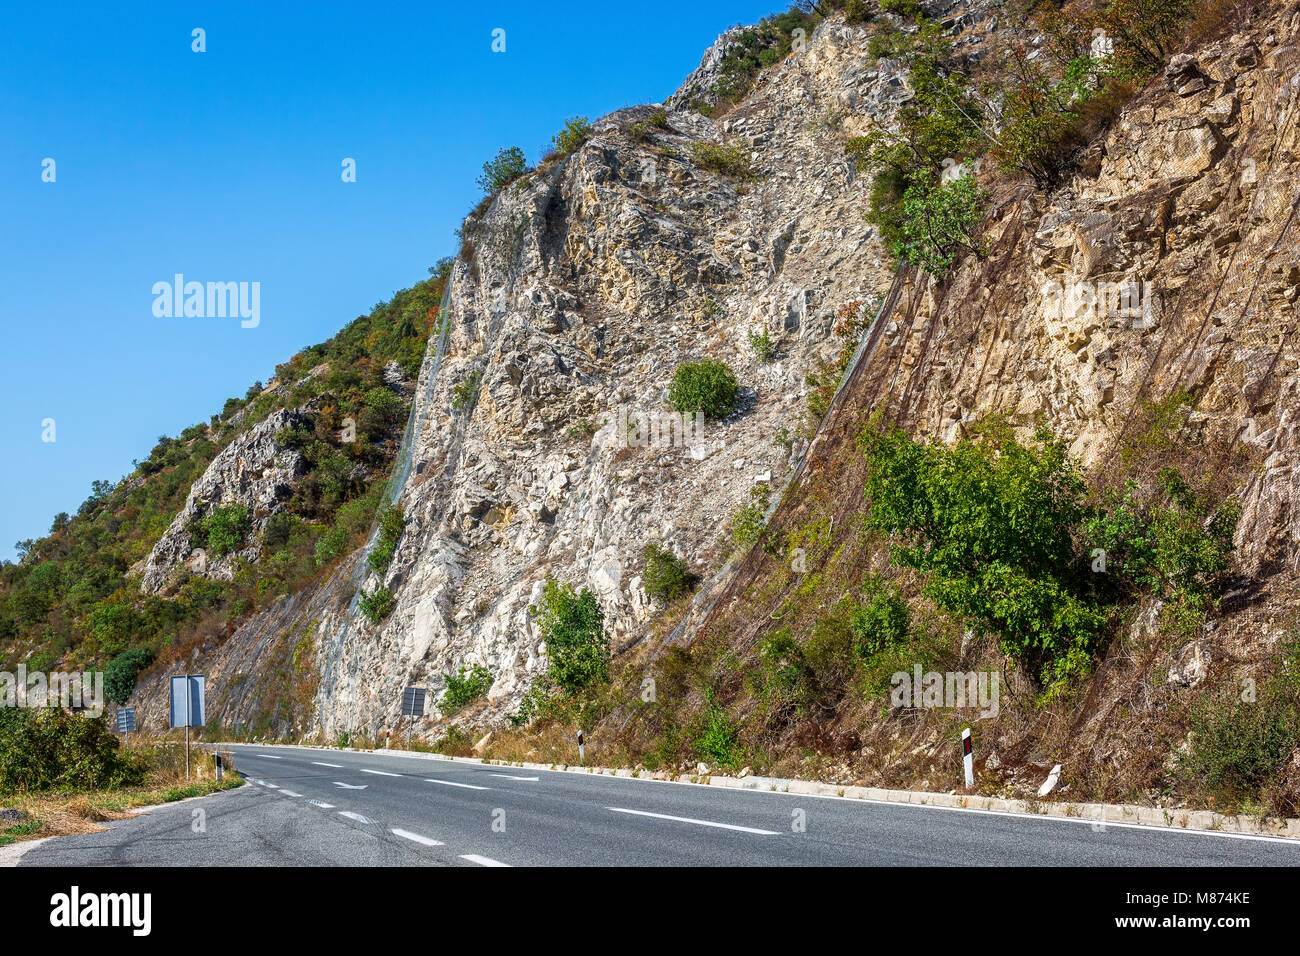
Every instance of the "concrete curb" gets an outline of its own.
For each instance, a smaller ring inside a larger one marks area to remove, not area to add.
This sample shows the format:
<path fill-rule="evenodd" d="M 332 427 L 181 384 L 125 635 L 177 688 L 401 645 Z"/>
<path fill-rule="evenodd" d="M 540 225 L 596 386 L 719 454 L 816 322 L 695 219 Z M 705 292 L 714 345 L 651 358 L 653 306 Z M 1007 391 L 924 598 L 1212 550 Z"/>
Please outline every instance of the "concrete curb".
<path fill-rule="evenodd" d="M 1021 800 L 975 795 L 887 789 L 778 778 L 677 774 L 598 767 L 573 767 L 568 765 L 462 757 L 406 750 L 339 748 L 314 745 L 242 744 L 238 746 L 275 747 L 375 754 L 549 771 L 612 776 L 656 782 L 667 782 L 835 798 L 1031 816 L 1091 823 L 1099 828 L 1109 825 L 1140 826 L 1247 836 L 1300 838 L 1300 820 L 1292 818 L 1258 818 L 1245 815 L 1227 815 L 1212 811 L 1145 807 L 1133 805 Z M 207 746 L 231 746 L 227 743 Z"/>

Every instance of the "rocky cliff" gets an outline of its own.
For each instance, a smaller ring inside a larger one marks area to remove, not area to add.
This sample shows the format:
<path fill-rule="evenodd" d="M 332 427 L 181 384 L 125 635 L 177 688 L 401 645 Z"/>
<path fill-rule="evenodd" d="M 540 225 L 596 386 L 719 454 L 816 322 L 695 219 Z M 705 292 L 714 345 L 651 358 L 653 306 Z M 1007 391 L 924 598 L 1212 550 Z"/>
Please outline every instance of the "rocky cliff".
<path fill-rule="evenodd" d="M 1281 5 L 1229 37 L 1179 58 L 1134 98 L 1064 186 L 1046 194 L 1024 184 L 994 183 L 985 257 L 964 262 L 943 285 L 896 273 L 863 214 L 868 184 L 843 154 L 846 140 L 889 118 L 908 93 L 900 64 L 868 55 L 868 30 L 832 18 L 760 80 L 741 104 L 712 120 L 686 105 L 708 88 L 734 33 L 723 36 L 654 123 L 649 106 L 622 110 L 597 122 L 588 141 L 503 190 L 466 227 L 439 335 L 430 340 L 407 441 L 410 465 L 392 491 L 408 518 L 392 563 L 380 578 L 356 555 L 317 587 L 257 615 L 193 663 L 212 675 L 213 713 L 265 733 L 378 734 L 395 723 L 402 686 L 443 687 L 443 675 L 464 664 L 485 664 L 495 675 L 484 720 L 500 722 L 542 668 L 546 650 L 529 612 L 547 575 L 572 581 L 599 595 L 615 651 L 661 648 L 660 611 L 643 592 L 641 551 L 648 541 L 669 543 L 708 582 L 673 641 L 687 648 L 700 629 L 751 637 L 797 586 L 791 582 L 753 597 L 756 583 L 774 578 L 773 558 L 758 548 L 731 564 L 726 520 L 760 483 L 779 491 L 798 473 L 800 494 L 781 498 L 772 525 L 794 527 L 820 510 L 845 519 L 861 509 L 861 471 L 851 439 L 866 414 L 879 409 L 914 432 L 951 441 L 988 412 L 1010 412 L 1019 427 L 1048 423 L 1087 467 L 1105 466 L 1151 402 L 1187 390 L 1179 442 L 1207 450 L 1198 466 L 1240 475 L 1242 584 L 1215 633 L 1157 654 L 1161 667 L 1258 654 L 1289 602 L 1299 533 L 1295 404 L 1300 358 L 1292 338 L 1300 273 L 1296 239 L 1300 15 Z M 670 376 L 680 362 L 705 357 L 727 360 L 744 386 L 738 409 L 685 442 L 656 430 Z M 842 347 L 832 330 L 840 306 L 883 299 L 884 306 L 811 450 L 803 440 L 805 376 Z M 1125 706 L 1113 693 L 1105 705 L 1062 716 L 1049 733 L 1031 719 L 1007 729 L 1004 749 L 1035 775 L 1070 721 L 1091 726 L 1101 762 L 1122 763 L 1141 747 L 1116 736 Z M 973 53 L 997 24 L 984 3 L 949 5 L 943 21 Z M 746 163 L 720 172 L 703 165 L 694 143 L 741 144 Z M 383 587 L 395 596 L 394 610 L 378 625 L 358 614 L 356 593 Z M 845 779 L 861 778 L 896 741 L 846 756 Z M 776 357 L 763 363 L 748 346 L 748 333 L 764 328 L 779 341 Z M 164 686 L 154 677 L 136 692 L 146 708 L 160 708 Z M 937 736 L 910 744 L 920 767 L 943 745 Z M 839 521 L 826 554 L 851 546 L 851 521 Z M 286 674 L 299 674 L 292 706 L 283 703 Z"/>

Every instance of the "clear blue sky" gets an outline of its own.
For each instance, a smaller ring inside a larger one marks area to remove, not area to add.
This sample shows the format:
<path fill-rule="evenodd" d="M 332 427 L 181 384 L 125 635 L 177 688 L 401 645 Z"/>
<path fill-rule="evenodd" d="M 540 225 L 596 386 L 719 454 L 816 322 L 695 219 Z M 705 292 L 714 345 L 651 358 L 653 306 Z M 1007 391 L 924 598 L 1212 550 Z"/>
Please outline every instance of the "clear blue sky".
<path fill-rule="evenodd" d="M 663 0 L 653 3 L 314 3 L 274 8 L 266 3 L 9 5 L 0 22 L 0 320 L 3 324 L 0 431 L 0 557 L 12 558 L 14 541 L 44 534 L 57 511 L 75 512 L 95 479 L 117 480 L 164 435 L 204 420 L 303 346 L 325 339 L 377 302 L 425 277 L 428 265 L 455 250 L 453 231 L 477 199 L 481 164 L 503 146 L 520 145 L 534 162 L 566 117 L 662 100 L 681 83 L 720 31 L 785 6 L 780 0 Z M 261 325 L 245 330 L 236 319 L 154 318 L 152 286 L 178 272 L 193 280 L 261 282 Z M 344 157 L 356 159 L 357 182 L 340 181 Z M 491 52 L 493 29 L 505 29 L 506 53 Z M 206 30 L 206 53 L 191 51 L 195 27 Z M 55 442 L 42 442 L 42 420 L 55 419 Z M 45 158 L 55 160 L 55 183 L 41 182 Z"/>

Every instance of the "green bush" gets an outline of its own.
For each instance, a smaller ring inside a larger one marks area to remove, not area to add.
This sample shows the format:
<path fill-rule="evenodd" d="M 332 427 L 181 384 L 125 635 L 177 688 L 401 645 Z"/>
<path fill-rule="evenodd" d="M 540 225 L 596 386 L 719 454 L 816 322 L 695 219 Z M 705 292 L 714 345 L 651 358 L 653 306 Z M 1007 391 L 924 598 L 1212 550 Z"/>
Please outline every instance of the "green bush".
<path fill-rule="evenodd" d="M 458 410 L 464 407 L 473 397 L 483 374 L 480 370 L 474 370 L 467 375 L 453 386 L 452 391 L 453 400 L 452 407 Z"/>
<path fill-rule="evenodd" d="M 494 678 L 492 672 L 483 666 L 477 664 L 467 673 L 464 666 L 460 667 L 455 675 L 445 674 L 446 690 L 438 705 L 441 712 L 447 716 L 457 713 L 470 703 L 485 696 L 491 688 Z"/>
<path fill-rule="evenodd" d="M 361 591 L 359 602 L 359 608 L 364 617 L 372 624 L 377 625 L 390 614 L 395 604 L 395 600 L 390 590 L 382 586 L 377 588 L 372 592 Z"/>
<path fill-rule="evenodd" d="M 1278 673 L 1259 685 L 1255 700 L 1243 700 L 1236 690 L 1205 698 L 1194 707 L 1190 727 L 1190 747 L 1177 758 L 1177 771 L 1186 784 L 1216 799 L 1216 806 L 1227 813 L 1249 799 L 1252 803 L 1275 778 L 1292 752 L 1300 745 L 1300 663 L 1292 656 Z M 1275 811 L 1292 816 L 1298 809 L 1294 806 L 1274 807 Z"/>
<path fill-rule="evenodd" d="M 767 363 L 775 356 L 776 344 L 766 328 L 748 331 L 747 340 L 751 351 L 759 363 Z"/>
<path fill-rule="evenodd" d="M 1229 569 L 1234 547 L 1233 542 L 1240 506 L 1233 500 L 1226 501 L 1193 491 L 1175 468 L 1165 467 L 1158 475 L 1156 493 L 1145 492 L 1132 480 L 1126 483 L 1122 494 L 1113 490 L 1103 498 L 1103 506 L 1085 522 L 1084 539 L 1105 555 L 1105 573 L 1101 580 L 1120 596 L 1139 590 L 1148 590 L 1166 599 L 1165 618 L 1183 633 L 1195 629 L 1209 609 Z"/>
<path fill-rule="evenodd" d="M 711 418 L 723 418 L 734 408 L 739 391 L 738 383 L 730 367 L 720 361 L 706 358 L 697 362 L 683 364 L 675 372 L 668 390 L 668 404 L 677 411 L 684 413 L 700 412 Z"/>
<path fill-rule="evenodd" d="M 569 119 L 562 130 L 553 137 L 552 143 L 556 151 L 562 156 L 567 156 L 581 146 L 590 137 L 592 127 L 585 116 L 578 116 Z"/>
<path fill-rule="evenodd" d="M 551 682 L 566 694 L 574 694 L 594 684 L 608 682 L 608 644 L 603 630 L 604 614 L 594 595 L 587 588 L 577 593 L 571 584 L 548 578 L 545 583 L 541 603 L 536 612 L 549 659 L 548 676 Z"/>
<path fill-rule="evenodd" d="M 770 493 L 766 484 L 760 484 L 751 489 L 751 501 L 738 509 L 732 516 L 730 523 L 731 536 L 734 547 L 739 550 L 747 549 L 761 538 L 766 528 L 766 514 L 769 504 Z"/>
<path fill-rule="evenodd" d="M 643 552 L 645 559 L 644 586 L 647 594 L 652 597 L 658 597 L 670 601 L 689 590 L 692 582 L 692 577 L 688 571 L 684 562 L 669 549 L 653 542 L 646 546 Z"/>
<path fill-rule="evenodd" d="M 476 182 L 489 196 L 522 176 L 527 167 L 526 158 L 522 150 L 515 146 L 501 149 L 496 156 L 483 164 L 483 172 Z"/>
<path fill-rule="evenodd" d="M 981 254 L 981 248 L 977 238 L 977 228 L 982 218 L 984 197 L 970 176 L 964 176 L 943 185 L 931 186 L 917 182 L 910 184 L 903 194 L 901 234 L 893 252 L 898 259 L 918 266 L 936 278 L 942 278 L 960 254 L 966 252 Z"/>
<path fill-rule="evenodd" d="M 139 783 L 143 777 L 143 766 L 119 751 L 119 742 L 109 730 L 105 716 L 87 717 L 59 709 L 0 708 L 0 792 L 24 792 L 102 790 Z"/>
<path fill-rule="evenodd" d="M 1062 443 L 1041 431 L 1034 446 L 1022 445 L 996 424 L 953 447 L 917 444 L 897 429 L 866 429 L 861 437 L 869 468 L 865 491 L 870 502 L 869 527 L 892 536 L 894 561 L 927 574 L 924 593 L 943 609 L 963 617 L 976 619 L 999 634 L 1004 652 L 1035 670 L 1052 691 L 1062 689 L 1069 678 L 1086 670 L 1108 615 L 1091 597 L 1083 568 L 1087 567 L 1073 540 L 1088 513 L 1082 480 Z"/>
<path fill-rule="evenodd" d="M 154 656 L 152 652 L 144 648 L 137 647 L 125 650 L 112 659 L 104 670 L 104 692 L 108 700 L 121 705 L 127 702 L 134 690 L 139 672 L 152 663 Z"/>
<path fill-rule="evenodd" d="M 393 505 L 383 511 L 380 518 L 379 534 L 375 546 L 367 557 L 367 564 L 377 575 L 383 575 L 389 567 L 397 545 L 405 526 L 404 511 L 400 505 Z"/>
<path fill-rule="evenodd" d="M 723 768 L 738 768 L 743 760 L 743 752 L 739 744 L 739 729 L 723 709 L 710 699 L 694 728 L 694 750 L 699 759 Z"/>
<path fill-rule="evenodd" d="M 893 585 L 878 579 L 870 579 L 864 588 L 864 602 L 854 609 L 851 622 L 857 653 L 866 659 L 884 651 L 902 646 L 908 640 L 910 624 L 910 613 L 907 603 Z"/>
<path fill-rule="evenodd" d="M 197 546 L 205 548 L 210 556 L 222 557 L 240 548 L 251 531 L 251 520 L 247 509 L 239 503 L 216 507 L 197 521 L 192 539 L 198 542 Z"/>
<path fill-rule="evenodd" d="M 690 147 L 694 161 L 701 167 L 717 174 L 741 180 L 753 179 L 755 175 L 750 156 L 750 150 L 746 144 L 738 140 L 720 144 L 706 141 L 693 142 Z"/>

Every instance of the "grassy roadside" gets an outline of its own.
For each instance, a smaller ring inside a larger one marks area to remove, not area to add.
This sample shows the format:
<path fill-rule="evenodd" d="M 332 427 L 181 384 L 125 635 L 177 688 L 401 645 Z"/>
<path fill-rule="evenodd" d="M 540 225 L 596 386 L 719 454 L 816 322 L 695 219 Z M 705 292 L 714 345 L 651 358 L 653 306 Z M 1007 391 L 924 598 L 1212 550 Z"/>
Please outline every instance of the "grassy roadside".
<path fill-rule="evenodd" d="M 0 792 L 0 812 L 7 810 L 17 811 L 16 820 L 0 819 L 0 847 L 27 840 L 99 831 L 101 822 L 128 818 L 139 808 L 207 795 L 242 786 L 245 780 L 230 768 L 232 762 L 229 754 L 222 754 L 227 769 L 221 781 L 216 780 L 214 753 L 196 748 L 191 751 L 191 778 L 186 781 L 183 744 L 159 738 L 143 738 L 125 753 L 139 757 L 148 768 L 140 785 L 98 790 L 39 792 Z"/>

